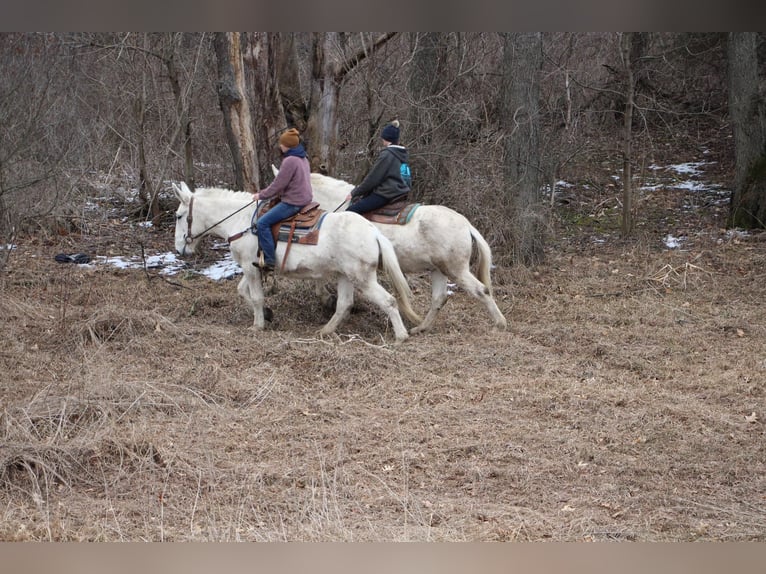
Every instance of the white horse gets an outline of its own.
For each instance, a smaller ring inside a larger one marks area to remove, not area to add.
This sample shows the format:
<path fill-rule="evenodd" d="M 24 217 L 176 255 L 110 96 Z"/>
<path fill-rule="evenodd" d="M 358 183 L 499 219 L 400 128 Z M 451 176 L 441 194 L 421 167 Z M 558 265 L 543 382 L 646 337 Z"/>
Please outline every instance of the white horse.
<path fill-rule="evenodd" d="M 445 304 L 448 296 L 448 278 L 484 304 L 491 317 L 496 328 L 505 330 L 507 322 L 493 298 L 490 273 L 492 256 L 489 245 L 477 229 L 461 214 L 445 206 L 435 205 L 422 205 L 415 210 L 409 222 L 403 225 L 378 223 L 373 224 L 393 243 L 402 271 L 406 273 L 431 272 L 431 306 L 423 322 L 410 331 L 414 334 L 431 328 L 441 307 Z M 348 182 L 313 172 L 310 178 L 315 200 L 327 211 L 345 210 L 348 205 L 346 198 L 354 186 Z M 473 242 L 477 246 L 479 279 L 471 273 L 470 268 Z"/>
<path fill-rule="evenodd" d="M 396 344 L 408 338 L 396 301 L 410 321 L 417 322 L 421 319 L 410 306 L 411 291 L 397 261 L 393 246 L 368 220 L 354 213 L 327 213 L 322 221 L 316 245 L 292 243 L 283 267 L 287 244 L 281 241 L 277 243 L 276 258 L 276 269 L 287 277 L 337 282 L 337 301 L 334 315 L 318 333 L 322 335 L 333 333 L 350 312 L 353 302 L 355 287 L 364 296 L 383 310 L 392 323 Z M 254 318 L 253 329 L 264 330 L 264 293 L 260 268 L 255 266 L 258 243 L 257 236 L 249 231 L 256 206 L 251 193 L 215 188 L 200 188 L 193 193 L 183 181 L 180 186 L 172 185 L 180 204 L 176 212 L 175 247 L 180 255 L 193 254 L 201 237 L 210 234 L 228 240 L 232 256 L 242 269 L 243 276 L 238 285 L 238 292 L 252 307 Z M 378 282 L 377 275 L 380 260 L 398 297 L 391 296 Z"/>

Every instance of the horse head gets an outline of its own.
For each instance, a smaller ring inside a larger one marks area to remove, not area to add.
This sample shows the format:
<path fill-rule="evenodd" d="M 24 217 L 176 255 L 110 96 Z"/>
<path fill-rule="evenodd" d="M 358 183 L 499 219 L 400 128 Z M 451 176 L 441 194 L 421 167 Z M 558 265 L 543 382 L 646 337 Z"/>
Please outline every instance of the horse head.
<path fill-rule="evenodd" d="M 193 218 L 191 213 L 194 195 L 185 182 L 180 182 L 180 185 L 172 184 L 172 188 L 179 201 L 179 205 L 176 212 L 175 233 L 175 246 L 176 250 L 180 255 L 193 254 L 197 243 L 193 234 Z"/>

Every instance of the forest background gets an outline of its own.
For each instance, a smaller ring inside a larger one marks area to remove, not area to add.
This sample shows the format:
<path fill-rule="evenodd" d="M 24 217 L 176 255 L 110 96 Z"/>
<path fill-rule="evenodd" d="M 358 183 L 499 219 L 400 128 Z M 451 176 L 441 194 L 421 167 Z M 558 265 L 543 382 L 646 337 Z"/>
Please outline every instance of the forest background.
<path fill-rule="evenodd" d="M 487 234 L 501 264 L 540 261 L 553 205 L 560 180 L 597 190 L 618 211 L 622 237 L 632 236 L 641 222 L 641 206 L 634 204 L 635 188 L 669 149 L 712 150 L 731 175 L 732 207 L 729 225 L 762 227 L 764 202 L 759 181 L 764 133 L 759 83 L 763 45 L 759 34 L 687 33 L 322 33 L 46 33 L 2 34 L 3 88 L 0 103 L 0 237 L 9 244 L 17 233 L 76 228 L 86 198 L 96 185 L 118 196 L 127 189 L 137 190 L 142 215 L 157 223 L 170 207 L 159 203 L 171 180 L 254 190 L 271 182 L 271 164 L 280 162 L 275 142 L 282 130 L 295 125 L 304 135 L 314 169 L 358 183 L 375 157 L 383 124 L 399 118 L 415 175 L 414 199 L 445 204 L 462 212 Z M 736 149 L 741 159 L 734 171 Z"/>

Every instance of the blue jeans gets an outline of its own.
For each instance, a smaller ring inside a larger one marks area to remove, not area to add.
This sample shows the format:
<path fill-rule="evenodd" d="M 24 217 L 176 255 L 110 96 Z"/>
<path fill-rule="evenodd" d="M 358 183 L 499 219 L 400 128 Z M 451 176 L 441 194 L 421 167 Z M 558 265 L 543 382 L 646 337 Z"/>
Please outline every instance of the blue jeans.
<path fill-rule="evenodd" d="M 373 192 L 349 205 L 346 211 L 362 214 L 383 206 L 390 202 L 390 200 Z"/>
<path fill-rule="evenodd" d="M 294 206 L 283 202 L 279 202 L 265 214 L 258 218 L 256 227 L 259 244 L 264 256 L 265 263 L 269 265 L 275 265 L 275 252 L 276 248 L 271 230 L 271 226 L 298 213 L 303 206 Z"/>

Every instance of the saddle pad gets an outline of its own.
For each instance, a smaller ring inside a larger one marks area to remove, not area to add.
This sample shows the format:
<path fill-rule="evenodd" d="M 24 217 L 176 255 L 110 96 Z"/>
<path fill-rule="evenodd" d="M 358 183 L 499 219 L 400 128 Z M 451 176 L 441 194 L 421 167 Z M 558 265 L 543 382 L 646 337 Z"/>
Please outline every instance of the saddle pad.
<path fill-rule="evenodd" d="M 316 245 L 318 241 L 319 230 L 326 214 L 324 210 L 315 220 L 313 224 L 309 227 L 297 226 L 293 227 L 288 219 L 288 223 L 282 222 L 272 227 L 272 233 L 274 233 L 276 241 L 288 242 L 312 245 Z"/>
<path fill-rule="evenodd" d="M 271 228 L 275 241 L 316 245 L 320 228 L 326 212 L 319 208 L 319 202 L 312 202 L 303 207 L 298 213 L 291 217 L 276 223 Z M 256 217 L 260 217 L 277 204 L 280 200 L 276 199 L 264 203 L 255 211 L 251 225 L 251 230 L 254 234 L 256 229 L 255 223 Z"/>
<path fill-rule="evenodd" d="M 404 204 L 398 203 L 396 204 L 390 204 L 364 214 L 362 215 L 371 221 L 379 223 L 404 225 L 409 222 L 414 212 L 421 204 L 415 203 Z"/>

